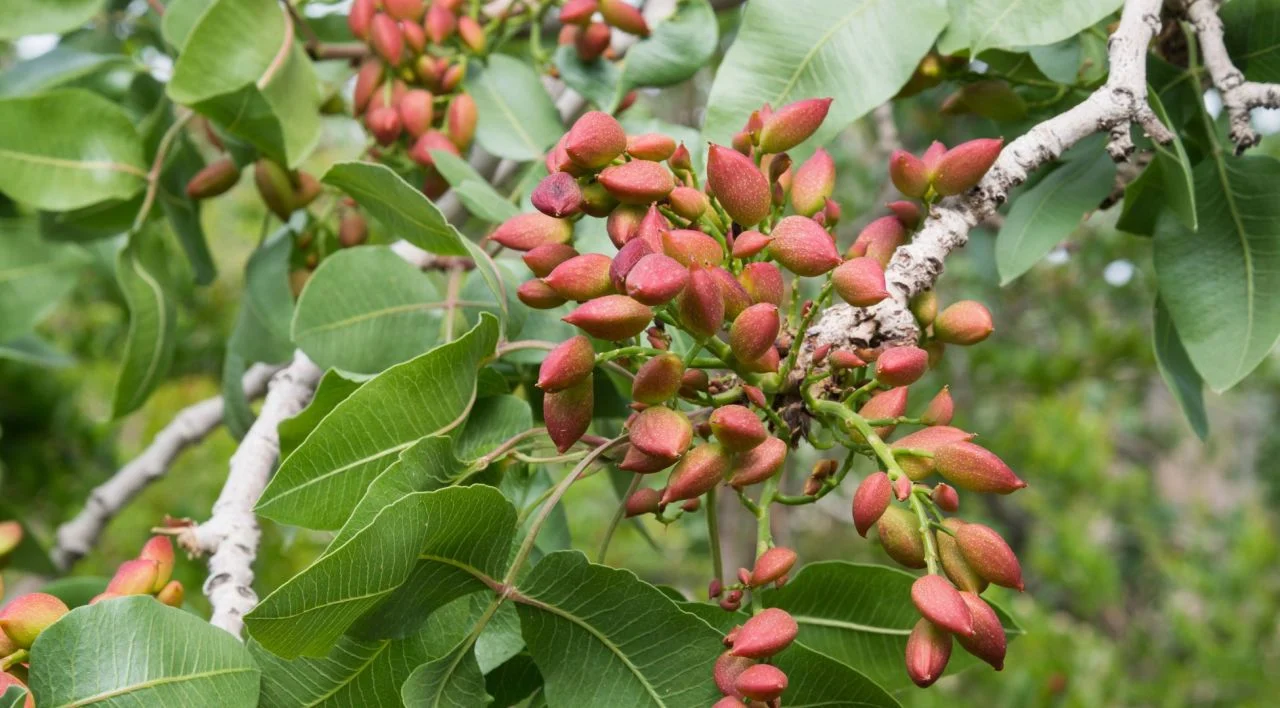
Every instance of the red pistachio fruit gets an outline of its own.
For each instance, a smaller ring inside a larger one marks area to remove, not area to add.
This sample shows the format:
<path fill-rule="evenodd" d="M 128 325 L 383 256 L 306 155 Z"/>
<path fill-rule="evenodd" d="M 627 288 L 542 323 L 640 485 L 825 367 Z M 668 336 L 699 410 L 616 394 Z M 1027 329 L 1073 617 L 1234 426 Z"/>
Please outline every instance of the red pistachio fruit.
<path fill-rule="evenodd" d="M 735 656 L 727 651 L 718 657 L 713 666 L 713 677 L 719 691 L 729 697 L 742 697 L 736 686 L 737 678 L 750 667 L 757 665 L 754 660 L 744 657 Z"/>
<path fill-rule="evenodd" d="M 654 253 L 649 244 L 642 239 L 632 239 L 622 246 L 612 260 L 609 270 L 609 276 L 614 289 L 621 293 L 626 291 L 626 279 L 637 264 L 645 257 Z"/>
<path fill-rule="evenodd" d="M 935 504 L 944 511 L 953 513 L 957 511 L 959 507 L 959 501 L 958 494 L 955 488 L 945 483 L 940 483 L 935 486 L 930 495 Z"/>
<path fill-rule="evenodd" d="M 838 295 L 848 303 L 857 307 L 869 307 L 880 302 L 889 296 L 885 281 L 884 269 L 877 260 L 867 257 L 856 257 L 848 260 L 838 266 L 832 276 L 835 289 Z"/>
<path fill-rule="evenodd" d="M 58 598 L 48 594 L 36 592 L 19 596 L 0 609 L 0 631 L 4 632 L 14 644 L 23 649 L 29 649 L 42 631 L 69 612 L 68 607 Z"/>
<path fill-rule="evenodd" d="M 892 484 L 887 474 L 880 470 L 864 478 L 857 488 L 852 501 L 852 515 L 856 530 L 864 539 L 871 527 L 877 523 L 891 502 Z"/>
<path fill-rule="evenodd" d="M 905 660 L 908 675 L 917 686 L 924 688 L 933 684 L 944 672 L 951 653 L 951 636 L 945 631 L 922 617 L 917 623 L 909 636 L 906 647 Z"/>
<path fill-rule="evenodd" d="M 628 497 L 625 503 L 625 514 L 626 518 L 657 512 L 660 507 L 660 491 L 652 488 L 639 488 Z"/>
<path fill-rule="evenodd" d="M 915 202 L 898 200 L 885 205 L 901 223 L 908 229 L 914 229 L 919 225 L 922 215 L 919 207 Z"/>
<path fill-rule="evenodd" d="M 908 391 L 906 387 L 899 387 L 877 393 L 859 409 L 858 414 L 867 419 L 894 418 L 904 415 L 907 403 Z M 893 431 L 896 426 L 892 425 L 887 425 L 875 429 L 876 434 L 883 439 Z M 857 442 L 862 442 L 862 435 L 855 431 L 852 435 Z M 833 352 L 830 356 L 834 359 L 841 352 Z"/>
<path fill-rule="evenodd" d="M 576 385 L 590 376 L 595 364 L 595 353 L 590 339 L 585 336 L 577 335 L 558 345 L 547 354 L 540 367 L 536 386 L 546 392 L 561 391 Z"/>
<path fill-rule="evenodd" d="M 678 215 L 693 222 L 703 215 L 708 207 L 708 200 L 705 194 L 696 189 L 684 186 L 676 186 L 668 197 L 672 210 Z"/>
<path fill-rule="evenodd" d="M 647 204 L 665 199 L 675 186 L 674 177 L 668 169 L 659 163 L 642 160 L 634 160 L 623 164 L 609 167 L 599 174 L 599 182 L 619 201 L 626 204 Z"/>
<path fill-rule="evenodd" d="M 652 204 L 648 209 L 639 224 L 633 237 L 645 241 L 653 252 L 663 252 L 664 248 L 663 238 L 665 233 L 671 229 L 671 223 L 661 213 L 656 204 Z"/>
<path fill-rule="evenodd" d="M 931 180 L 935 173 L 939 162 L 947 151 L 945 145 L 938 141 L 933 141 L 920 158 Z"/>
<path fill-rule="evenodd" d="M 234 187 L 240 177 L 240 170 L 230 158 L 224 157 L 211 162 L 194 175 L 186 186 L 186 192 L 188 197 L 194 200 L 201 200 L 215 197 L 224 193 Z"/>
<path fill-rule="evenodd" d="M 676 149 L 675 139 L 660 133 L 647 133 L 647 134 L 628 136 L 626 151 L 630 156 L 639 159 L 658 162 L 666 160 L 672 156 Z"/>
<path fill-rule="evenodd" d="M 629 446 L 618 467 L 620 470 L 632 472 L 639 474 L 652 474 L 667 469 L 676 462 L 676 458 L 664 458 L 648 455 L 633 446 Z"/>
<path fill-rule="evenodd" d="M 650 253 L 639 259 L 626 275 L 625 284 L 627 294 L 638 301 L 647 305 L 656 306 L 664 305 L 680 294 L 689 283 L 690 275 L 686 267 L 674 259 L 662 254 Z M 634 241 L 628 248 L 634 244 L 644 246 L 644 241 Z"/>
<path fill-rule="evenodd" d="M 751 573 L 749 584 L 753 587 L 760 587 L 771 583 L 788 574 L 797 561 L 797 553 L 789 548 L 779 546 L 769 549 L 759 556 Z"/>
<path fill-rule="evenodd" d="M 937 316 L 933 323 L 934 334 L 937 340 L 948 344 L 969 345 L 978 343 L 986 339 L 994 330 L 991 314 L 987 308 L 977 301 L 967 300 L 957 302 L 942 310 Z"/>
<path fill-rule="evenodd" d="M 157 592 L 166 585 L 172 575 L 175 559 L 173 545 L 169 536 L 163 535 L 157 535 L 148 540 L 139 554 L 139 558 L 157 562 L 157 575 L 153 590 Z"/>
<path fill-rule="evenodd" d="M 162 603 L 171 607 L 179 608 L 182 606 L 185 596 L 185 591 L 183 585 L 178 580 L 172 580 L 167 583 L 160 589 L 156 592 L 156 599 Z"/>
<path fill-rule="evenodd" d="M 572 257 L 554 268 L 550 274 L 543 280 L 562 297 L 579 302 L 586 302 L 613 292 L 613 286 L 610 276 L 610 268 L 612 261 L 608 256 L 597 253 L 588 253 Z"/>
<path fill-rule="evenodd" d="M 662 251 L 685 266 L 716 266 L 723 262 L 723 250 L 719 242 L 712 237 L 699 231 L 687 229 L 674 229 L 661 232 Z"/>
<path fill-rule="evenodd" d="M 914 346 L 903 346 L 886 349 L 876 361 L 876 377 L 880 382 L 890 386 L 907 386 L 918 380 L 928 369 L 928 354 L 924 350 Z"/>
<path fill-rule="evenodd" d="M 729 339 L 731 351 L 739 360 L 754 361 L 765 355 L 775 342 L 778 336 L 781 324 L 777 306 L 767 303 L 760 303 L 746 308 L 734 319 L 730 328 Z"/>
<path fill-rule="evenodd" d="M 579 166 L 593 170 L 603 168 L 623 153 L 627 145 L 627 138 L 624 130 L 617 120 L 610 115 L 600 111 L 590 111 L 581 116 L 573 125 L 566 136 L 564 148 L 571 160 Z"/>
<path fill-rule="evenodd" d="M 557 293 L 541 279 L 532 279 L 521 284 L 517 290 L 517 298 L 527 306 L 536 309 L 553 309 L 563 304 L 567 301 Z"/>
<path fill-rule="evenodd" d="M 611 40 L 611 31 L 608 25 L 600 22 L 592 22 L 579 32 L 573 41 L 580 59 L 586 63 L 594 62 L 602 56 L 609 47 Z"/>
<path fill-rule="evenodd" d="M 632 383 L 632 397 L 639 402 L 652 405 L 662 404 L 678 393 L 685 368 L 680 356 L 672 353 L 667 353 L 653 357 L 640 366 Z"/>
<path fill-rule="evenodd" d="M 934 291 L 929 290 L 919 293 L 910 299 L 909 304 L 909 308 L 913 315 L 921 325 L 927 327 L 935 320 L 937 313 L 938 298 Z"/>
<path fill-rule="evenodd" d="M 376 53 L 394 67 L 399 65 L 404 55 L 404 43 L 403 36 L 396 21 L 388 15 L 379 13 L 372 18 L 369 31 L 371 44 Z"/>
<path fill-rule="evenodd" d="M 599 8 L 598 0 L 566 0 L 560 11 L 559 19 L 562 24 L 581 24 L 585 25 Z"/>
<path fill-rule="evenodd" d="M 118 595 L 128 595 L 151 594 L 156 591 L 156 582 L 158 575 L 158 564 L 155 560 L 141 559 L 136 559 L 122 563 L 109 583 L 106 588 L 106 592 Z"/>
<path fill-rule="evenodd" d="M 940 575 L 926 575 L 917 579 L 913 584 L 911 592 L 912 600 L 921 615 L 941 628 L 954 634 L 968 636 L 973 634 L 974 630 L 973 618 L 968 606 L 954 586 Z"/>
<path fill-rule="evenodd" d="M 798 624 L 790 614 L 780 608 L 768 608 L 751 617 L 737 632 L 734 638 L 731 653 L 736 656 L 758 659 L 768 658 L 781 651 L 791 644 L 798 632 Z"/>
<path fill-rule="evenodd" d="M 788 451 L 787 442 L 775 437 L 770 437 L 748 451 L 737 455 L 731 470 L 729 484 L 735 488 L 740 489 L 763 481 L 778 473 L 784 465 Z"/>
<path fill-rule="evenodd" d="M 600 12 L 606 23 L 625 32 L 642 37 L 649 37 L 650 30 L 646 21 L 638 9 L 624 0 L 600 0 Z"/>
<path fill-rule="evenodd" d="M 759 231 L 749 230 L 741 233 L 733 239 L 732 256 L 738 259 L 745 259 L 753 257 L 767 248 L 772 239 Z"/>
<path fill-rule="evenodd" d="M 594 399 L 593 394 L 593 377 L 589 375 L 584 379 L 570 388 L 547 394 L 543 397 L 543 415 L 548 434 L 560 453 L 564 453 L 578 441 L 585 433 L 592 420 Z"/>
<path fill-rule="evenodd" d="M 725 696 L 713 704 L 711 708 L 749 708 L 746 703 L 744 703 L 738 698 L 731 696 Z M 27 706 L 27 708 L 31 708 L 31 706 Z"/>
<path fill-rule="evenodd" d="M 900 149 L 893 151 L 889 159 L 889 172 L 891 180 L 896 188 L 904 195 L 914 198 L 920 198 L 924 196 L 929 186 L 929 174 L 924 162 L 910 153 Z"/>
<path fill-rule="evenodd" d="M 890 448 L 894 450 L 919 450 L 934 454 L 941 448 L 956 443 L 967 442 L 973 439 L 974 435 L 958 428 L 939 425 L 925 428 L 907 435 L 891 443 Z M 929 476 L 935 469 L 934 457 L 910 455 L 902 455 L 897 458 L 899 463 L 910 479 L 920 481 Z"/>
<path fill-rule="evenodd" d="M 775 111 L 764 121 L 759 133 L 758 144 L 762 151 L 768 153 L 780 153 L 798 145 L 807 139 L 818 129 L 825 118 L 833 98 L 815 98 L 795 102 L 782 107 Z"/>
<path fill-rule="evenodd" d="M 458 95 L 450 102 L 446 116 L 446 131 L 449 138 L 458 149 L 465 150 L 469 147 L 474 137 L 478 120 L 478 109 L 474 101 L 468 94 L 463 93 Z"/>
<path fill-rule="evenodd" d="M 893 560 L 906 567 L 916 569 L 926 567 L 923 544 L 919 532 L 919 522 L 913 513 L 899 506 L 891 506 L 885 509 L 876 524 L 878 536 L 885 551 Z"/>
<path fill-rule="evenodd" d="M 774 228 L 771 234 L 772 238 L 768 253 L 785 268 L 798 275 L 809 277 L 821 275 L 835 268 L 840 262 L 840 257 L 830 234 L 814 221 L 805 217 L 793 215 L 783 218 Z"/>
<path fill-rule="evenodd" d="M 6 672 L 0 672 L 0 695 L 6 693 L 10 687 L 16 686 L 21 688 L 27 692 L 23 704 L 23 708 L 35 708 L 34 699 L 27 686 L 21 679 Z"/>
<path fill-rule="evenodd" d="M 739 675 L 735 683 L 736 689 L 746 698 L 758 701 L 772 701 L 778 699 L 786 689 L 788 685 L 788 680 L 786 674 L 776 667 L 769 664 L 757 664 L 748 668 Z"/>
<path fill-rule="evenodd" d="M 573 228 L 570 222 L 550 217 L 538 212 L 521 213 L 507 220 L 494 231 L 489 238 L 505 247 L 520 251 L 528 251 L 538 246 L 548 243 L 567 243 L 572 239 Z"/>
<path fill-rule="evenodd" d="M 980 577 L 994 584 L 1023 591 L 1024 587 L 1020 565 L 1013 551 L 999 534 L 988 526 L 974 523 L 966 523 L 957 530 L 955 540 L 966 562 Z"/>
<path fill-rule="evenodd" d="M 690 273 L 689 283 L 677 299 L 677 306 L 681 321 L 687 330 L 699 337 L 710 337 L 718 332 L 724 320 L 724 299 L 714 276 L 707 269 L 695 268 Z"/>
<path fill-rule="evenodd" d="M 712 432 L 723 447 L 730 452 L 742 452 L 755 448 L 769 437 L 766 429 L 757 416 L 744 406 L 734 404 L 719 407 L 710 414 L 709 421 Z"/>
<path fill-rule="evenodd" d="M 399 137 L 404 127 L 399 113 L 395 108 L 380 106 L 369 109 L 365 116 L 365 124 L 379 145 L 388 146 Z"/>
<path fill-rule="evenodd" d="M 717 265 L 710 270 L 718 286 L 725 305 L 724 319 L 731 323 L 748 308 L 753 304 L 749 294 L 729 271 Z"/>
<path fill-rule="evenodd" d="M 944 386 L 940 391 L 930 402 L 921 416 L 921 422 L 929 426 L 944 426 L 950 423 L 954 414 L 954 402 L 947 386 Z"/>
<path fill-rule="evenodd" d="M 629 425 L 631 445 L 647 455 L 663 458 L 674 458 L 683 454 L 692 442 L 693 430 L 688 417 L 682 412 L 662 406 L 652 406 L 639 413 Z"/>
<path fill-rule="evenodd" d="M 629 297 L 621 295 L 606 295 L 584 303 L 562 319 L 569 324 L 579 327 L 592 336 L 611 341 L 619 341 L 631 338 L 643 332 L 652 318 L 653 314 L 650 308 Z"/>
<path fill-rule="evenodd" d="M 669 166 L 673 171 L 682 172 L 689 172 L 692 168 L 690 153 L 682 141 L 674 153 L 667 161 Z"/>
<path fill-rule="evenodd" d="M 779 350 L 775 347 L 770 347 L 766 354 L 757 360 L 749 361 L 740 361 L 739 366 L 742 370 L 751 373 L 773 373 L 777 371 L 781 360 Z"/>
<path fill-rule="evenodd" d="M 647 210 L 637 205 L 621 205 L 612 210 L 606 220 L 606 231 L 615 247 L 621 249 L 632 240 Z"/>
<path fill-rule="evenodd" d="M 433 106 L 434 98 L 430 92 L 422 89 L 413 89 L 406 92 L 397 105 L 403 127 L 412 136 L 416 138 L 427 132 L 431 127 L 434 115 L 434 110 Z"/>
<path fill-rule="evenodd" d="M 720 444 L 714 443 L 704 443 L 694 448 L 683 457 L 671 473 L 661 501 L 664 504 L 696 498 L 714 488 L 726 474 L 730 466 L 730 457 Z"/>
<path fill-rule="evenodd" d="M 1002 670 L 1007 648 L 1007 638 L 1003 627 L 997 614 L 982 598 L 972 592 L 961 592 L 960 596 L 967 605 L 973 619 L 974 632 L 970 635 L 957 635 L 958 643 L 971 654 L 989 664 L 998 671 Z"/>
<path fill-rule="evenodd" d="M 988 586 L 988 582 L 976 573 L 964 558 L 953 534 L 957 532 L 965 523 L 954 517 L 943 520 L 943 526 L 951 531 L 951 534 L 941 532 L 934 535 L 937 541 L 939 556 L 944 573 L 960 590 L 965 592 L 982 593 Z"/>
<path fill-rule="evenodd" d="M 583 199 L 582 190 L 577 181 L 570 173 L 558 172 L 549 175 L 538 184 L 530 195 L 531 202 L 537 210 L 548 216 L 559 218 L 572 216 L 581 210 Z"/>
<path fill-rule="evenodd" d="M 897 248 L 906 242 L 907 230 L 896 217 L 886 216 L 874 220 L 861 231 L 846 255 L 852 257 L 864 256 L 872 258 L 881 264 L 882 268 L 887 267 Z"/>
<path fill-rule="evenodd" d="M 347 21 L 353 36 L 361 40 L 366 40 L 369 34 L 370 26 L 374 16 L 377 12 L 376 0 L 354 0 L 348 13 Z"/>
<path fill-rule="evenodd" d="M 426 9 L 426 5 L 423 0 L 382 0 L 382 6 L 391 16 L 401 20 L 416 20 L 421 19 Z"/>
<path fill-rule="evenodd" d="M 933 183 L 934 190 L 940 195 L 947 196 L 958 194 L 976 185 L 988 171 L 999 156 L 1003 143 L 1002 139 L 975 139 L 961 144 L 947 151 L 938 161 L 934 170 Z"/>
<path fill-rule="evenodd" d="M 744 227 L 754 226 L 768 215 L 772 206 L 770 185 L 766 177 L 757 168 L 750 158 L 732 149 L 713 144 L 709 147 L 707 167 L 707 184 L 709 193 L 713 195 L 732 219 Z"/>
<path fill-rule="evenodd" d="M 435 153 L 444 152 L 456 156 L 460 154 L 458 149 L 449 138 L 439 131 L 435 130 L 428 130 L 415 141 L 409 152 L 410 158 L 420 165 L 431 166 L 435 164 Z"/>
<path fill-rule="evenodd" d="M 22 526 L 18 521 L 5 521 L 0 523 L 0 559 L 12 552 L 22 540 L 24 533 Z"/>
<path fill-rule="evenodd" d="M 538 277 L 544 277 L 550 274 L 555 267 L 579 254 L 573 247 L 566 244 L 550 243 L 535 247 L 523 255 L 522 259 L 528 268 Z"/>
<path fill-rule="evenodd" d="M 679 393 L 682 397 L 691 398 L 695 398 L 696 392 L 703 392 L 707 391 L 709 384 L 709 376 L 705 371 L 698 369 L 689 369 L 682 375 Z"/>
<path fill-rule="evenodd" d="M 836 176 L 835 163 L 824 149 L 819 148 L 814 154 L 797 168 L 791 181 L 790 194 L 791 203 L 796 212 L 805 216 L 813 216 L 824 208 L 826 202 L 833 192 Z"/>
<path fill-rule="evenodd" d="M 779 307 L 784 297 L 785 287 L 783 277 L 781 272 L 775 264 L 764 262 L 750 263 L 743 267 L 738 279 L 754 303 L 769 303 Z"/>
<path fill-rule="evenodd" d="M 941 475 L 957 487 L 971 491 L 983 493 L 1009 494 L 1027 486 L 997 455 L 971 442 L 956 442 L 937 449 L 933 457 L 934 466 Z"/>
<path fill-rule="evenodd" d="M 479 21 L 468 15 L 463 15 L 458 18 L 457 29 L 458 34 L 462 41 L 472 52 L 482 54 L 487 44 L 487 40 L 484 30 Z"/>

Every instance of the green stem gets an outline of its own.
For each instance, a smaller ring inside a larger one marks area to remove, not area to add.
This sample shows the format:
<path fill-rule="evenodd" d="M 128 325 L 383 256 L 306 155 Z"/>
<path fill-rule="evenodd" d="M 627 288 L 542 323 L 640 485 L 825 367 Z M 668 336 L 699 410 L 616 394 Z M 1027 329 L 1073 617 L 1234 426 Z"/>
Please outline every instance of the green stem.
<path fill-rule="evenodd" d="M 635 474 L 627 490 L 623 494 L 617 509 L 604 535 L 597 554 L 597 563 L 603 564 L 613 537 L 622 520 L 625 516 L 627 500 L 637 491 L 643 478 L 641 474 Z"/>
<path fill-rule="evenodd" d="M 759 503 L 756 510 L 757 526 L 757 543 L 756 554 L 757 558 L 770 549 L 773 544 L 770 522 L 770 508 L 778 489 L 778 475 L 774 475 L 764 482 Z M 758 592 L 751 592 L 751 599 L 752 615 L 757 614 L 763 607 Z"/>
<path fill-rule="evenodd" d="M 799 354 L 804 338 L 805 333 L 819 310 L 821 310 L 831 295 L 834 285 L 829 277 L 813 304 L 803 316 L 797 329 L 789 352 L 786 360 L 779 372 L 779 378 L 785 382 L 789 374 L 797 363 Z"/>
<path fill-rule="evenodd" d="M 850 392 L 842 398 L 842 403 L 847 404 L 855 400 L 866 393 L 874 391 L 880 384 L 878 380 L 874 377 L 864 385 Z"/>
<path fill-rule="evenodd" d="M 154 205 L 160 184 L 160 177 L 171 146 L 173 142 L 186 124 L 196 113 L 188 112 L 175 120 L 162 137 L 157 149 L 151 169 L 146 175 L 147 185 L 143 201 L 131 227 L 131 234 L 139 231 L 145 223 Z"/>
<path fill-rule="evenodd" d="M 0 671 L 7 670 L 11 667 L 27 660 L 29 656 L 28 650 L 24 649 L 19 649 L 0 660 Z"/>
<path fill-rule="evenodd" d="M 716 489 L 712 488 L 706 494 L 705 502 L 708 534 L 713 570 L 713 578 L 717 580 L 723 580 L 723 567 L 718 522 L 717 497 Z"/>
<path fill-rule="evenodd" d="M 658 356 L 667 352 L 655 348 L 640 346 L 628 346 L 601 353 L 596 355 L 596 363 L 600 364 L 620 358 L 628 357 L 639 354 L 651 356 Z"/>

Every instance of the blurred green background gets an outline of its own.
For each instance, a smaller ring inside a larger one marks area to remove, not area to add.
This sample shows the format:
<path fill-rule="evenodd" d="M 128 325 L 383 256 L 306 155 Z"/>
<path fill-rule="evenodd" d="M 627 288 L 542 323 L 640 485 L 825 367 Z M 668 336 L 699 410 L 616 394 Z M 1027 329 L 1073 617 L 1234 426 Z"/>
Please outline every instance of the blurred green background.
<path fill-rule="evenodd" d="M 901 697 L 912 706 L 1275 706 L 1280 690 L 1280 552 L 1274 503 L 1280 502 L 1280 434 L 1275 427 L 1280 370 L 1273 358 L 1227 396 L 1207 395 L 1212 437 L 1202 442 L 1194 436 L 1158 375 L 1151 351 L 1152 274 L 1150 240 L 1115 231 L 1115 208 L 1090 217 L 1063 248 L 1007 288 L 997 287 L 992 230 L 978 229 L 968 247 L 950 259 L 939 289 L 943 303 L 974 297 L 991 306 L 998 330 L 984 345 L 950 349 L 942 367 L 918 387 L 925 392 L 950 384 L 957 406 L 956 425 L 975 432 L 1031 485 L 1008 499 L 963 498 L 963 515 L 992 524 L 1008 538 L 1023 561 L 1027 593 L 993 592 L 1027 631 L 1011 645 L 1004 673 L 978 668 Z M 39 331 L 76 363 L 54 370 L 0 359 L 0 492 L 47 545 L 57 524 L 77 513 L 89 490 L 138 453 L 179 409 L 216 393 L 224 344 L 233 324 L 244 263 L 258 240 L 264 212 L 247 178 L 232 193 L 206 205 L 203 218 L 220 273 L 209 287 L 183 286 L 177 359 L 170 379 L 140 411 L 120 421 L 109 421 L 111 392 L 127 326 L 127 313 L 111 273 L 108 248 Z M 235 441 L 221 429 L 193 450 L 110 524 L 98 548 L 73 569 L 76 575 L 108 575 L 137 549 L 165 515 L 204 519 L 220 488 Z M 709 574 L 704 525 L 696 514 L 671 527 L 644 526 L 654 546 L 630 524 L 622 525 L 607 560 L 702 599 Z M 834 559 L 888 562 L 873 544 L 856 536 L 848 515 L 852 480 L 818 506 L 786 510 L 777 533 L 807 561 Z M 841 170 L 836 195 L 844 208 L 841 245 L 847 245 L 883 202 L 884 160 L 869 120 L 848 130 L 830 148 Z M 309 563 L 326 543 L 324 535 L 267 524 L 256 570 L 262 596 Z M 897 122 L 906 146 L 918 151 L 935 138 L 948 143 L 997 130 L 979 118 L 942 121 L 936 108 L 947 91 L 939 89 L 897 108 Z M 608 480 L 602 474 L 574 487 L 565 504 L 575 545 L 593 556 L 618 503 Z M 709 81 L 642 96 L 633 113 L 694 126 Z M 351 151 L 359 132 L 349 119 L 327 118 L 325 143 L 309 165 L 316 171 Z M 748 563 L 754 533 L 745 517 L 725 509 L 728 562 Z M 194 608 L 203 611 L 203 563 L 181 560 L 177 573 Z M 793 490 L 817 454 L 810 449 L 793 457 Z"/>

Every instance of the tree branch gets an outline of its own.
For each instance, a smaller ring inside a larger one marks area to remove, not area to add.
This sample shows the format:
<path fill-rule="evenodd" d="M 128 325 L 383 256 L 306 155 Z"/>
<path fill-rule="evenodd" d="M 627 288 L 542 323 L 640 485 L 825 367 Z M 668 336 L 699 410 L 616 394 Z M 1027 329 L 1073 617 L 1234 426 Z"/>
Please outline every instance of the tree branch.
<path fill-rule="evenodd" d="M 1220 0 L 1186 0 L 1182 6 L 1181 11 L 1194 28 L 1199 43 L 1204 65 L 1220 95 L 1229 120 L 1229 135 L 1236 147 L 1236 154 L 1240 154 L 1260 141 L 1260 137 L 1250 124 L 1250 113 L 1252 109 L 1261 107 L 1280 108 L 1280 85 L 1248 81 L 1232 61 L 1225 46 L 1223 24 L 1218 14 Z"/>
<path fill-rule="evenodd" d="M 55 567 L 64 572 L 93 548 L 107 523 L 145 488 L 165 474 L 184 450 L 200 442 L 223 423 L 224 402 L 221 396 L 215 396 L 183 409 L 158 433 L 147 448 L 137 457 L 122 467 L 109 479 L 91 492 L 84 507 L 77 516 L 61 525 L 56 532 L 56 546 L 50 551 Z M 245 396 L 251 400 L 263 395 L 270 377 L 281 367 L 259 364 L 251 367 L 242 380 Z"/>
<path fill-rule="evenodd" d="M 814 348 L 827 343 L 837 347 L 867 347 L 915 344 L 919 331 L 907 303 L 914 294 L 930 289 L 943 270 L 945 256 L 967 243 L 969 231 L 997 210 L 1013 188 L 1023 183 L 1032 171 L 1058 158 L 1064 151 L 1086 137 L 1105 130 L 1111 137 L 1107 148 L 1113 159 L 1122 160 L 1135 149 L 1129 134 L 1132 123 L 1141 126 L 1150 138 L 1164 144 L 1174 137 L 1157 118 L 1146 101 L 1146 59 L 1148 45 L 1161 26 L 1162 0 L 1126 0 L 1120 22 L 1108 45 L 1110 72 L 1106 84 L 1078 105 L 1039 124 L 1006 146 L 982 182 L 965 194 L 946 199 L 936 206 L 911 243 L 898 248 L 885 274 L 891 297 L 868 309 L 839 304 L 827 309 L 821 319 L 806 332 L 798 374 L 804 374 Z"/>
<path fill-rule="evenodd" d="M 253 566 L 261 533 L 253 509 L 276 465 L 279 454 L 278 425 L 284 420 L 297 414 L 310 400 L 323 371 L 299 350 L 290 365 L 275 375 L 270 384 L 262 410 L 231 459 L 229 474 L 208 521 L 182 530 L 178 537 L 179 544 L 189 553 L 196 555 L 209 554 L 209 576 L 204 585 L 204 591 L 213 608 L 211 623 L 240 638 L 243 626 L 243 616 L 256 605 L 257 597 L 252 588 Z"/>

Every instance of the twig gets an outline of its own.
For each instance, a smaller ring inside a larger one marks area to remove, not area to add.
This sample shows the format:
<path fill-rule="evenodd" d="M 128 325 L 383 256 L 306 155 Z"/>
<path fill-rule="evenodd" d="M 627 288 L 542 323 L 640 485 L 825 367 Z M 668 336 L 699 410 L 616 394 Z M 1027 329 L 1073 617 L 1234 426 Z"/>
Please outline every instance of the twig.
<path fill-rule="evenodd" d="M 160 177 L 167 157 L 173 142 L 186 124 L 196 114 L 192 111 L 188 111 L 173 122 L 162 137 L 157 149 L 152 166 L 146 176 L 147 185 L 143 201 L 131 227 L 131 232 L 137 232 L 145 223 L 154 205 L 160 184 Z"/>
<path fill-rule="evenodd" d="M 59 526 L 56 532 L 56 546 L 50 551 L 55 567 L 64 572 L 93 548 L 106 525 L 116 514 L 150 484 L 166 474 L 179 455 L 188 448 L 199 443 L 222 424 L 225 405 L 221 396 L 215 396 L 183 409 L 158 433 L 146 449 L 91 492 L 83 509 L 72 519 Z M 269 379 L 282 367 L 256 364 L 241 379 L 245 395 L 250 401 L 264 394 Z"/>

